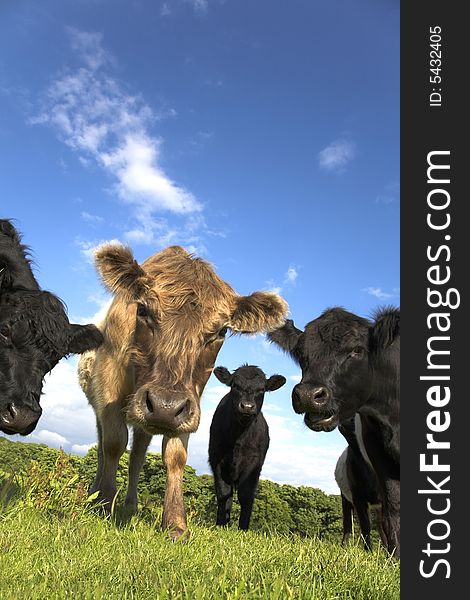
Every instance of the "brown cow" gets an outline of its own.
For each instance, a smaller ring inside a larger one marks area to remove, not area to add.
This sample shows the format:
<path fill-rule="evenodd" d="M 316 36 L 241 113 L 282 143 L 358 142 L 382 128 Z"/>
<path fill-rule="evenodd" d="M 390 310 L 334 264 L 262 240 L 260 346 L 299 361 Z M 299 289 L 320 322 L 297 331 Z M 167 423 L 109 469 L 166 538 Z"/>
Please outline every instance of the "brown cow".
<path fill-rule="evenodd" d="M 189 254 L 181 247 L 173 246 L 155 254 L 139 265 L 129 248 L 116 244 L 108 244 L 101 247 L 95 254 L 96 265 L 105 285 L 115 296 L 107 315 L 101 326 L 105 339 L 100 349 L 82 355 L 79 365 L 80 384 L 96 414 L 98 435 L 98 469 L 91 491 L 100 491 L 100 496 L 109 510 L 116 493 L 116 472 L 119 460 L 127 445 L 128 433 L 126 422 L 133 426 L 133 440 L 129 463 L 129 481 L 125 504 L 131 510 L 137 509 L 137 482 L 152 435 L 163 434 L 163 459 L 167 472 L 167 480 L 162 525 L 170 530 L 174 540 L 187 530 L 182 488 L 182 478 L 186 459 L 189 434 L 197 430 L 200 418 L 200 398 L 228 329 L 240 333 L 254 333 L 273 330 L 282 324 L 288 309 L 286 302 L 274 293 L 256 292 L 248 296 L 240 296 L 216 274 L 208 263 Z"/>

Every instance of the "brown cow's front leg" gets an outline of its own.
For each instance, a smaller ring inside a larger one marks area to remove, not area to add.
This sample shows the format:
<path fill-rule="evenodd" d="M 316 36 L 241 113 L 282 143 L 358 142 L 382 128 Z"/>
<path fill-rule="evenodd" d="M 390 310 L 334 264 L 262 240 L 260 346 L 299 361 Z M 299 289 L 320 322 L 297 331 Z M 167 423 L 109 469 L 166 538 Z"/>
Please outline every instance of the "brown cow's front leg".
<path fill-rule="evenodd" d="M 170 438 L 165 436 L 163 440 L 162 455 L 167 473 L 166 487 L 164 501 L 164 507 L 162 521 L 162 527 L 169 530 L 173 540 L 180 538 L 187 530 L 186 514 L 183 496 L 183 473 L 187 458 L 187 447 L 189 434 L 183 434 L 178 437 Z"/>
<path fill-rule="evenodd" d="M 137 488 L 139 477 L 139 475 L 145 460 L 146 453 L 152 437 L 139 427 L 133 427 L 133 437 L 132 446 L 129 459 L 129 468 L 128 489 L 125 500 L 125 505 L 127 509 L 133 512 L 136 512 L 138 503 Z"/>
<path fill-rule="evenodd" d="M 99 500 L 103 501 L 105 510 L 110 511 L 116 494 L 116 474 L 120 458 L 126 449 L 128 438 L 128 432 L 124 417 L 120 403 L 116 403 L 107 404 L 97 417 L 99 424 L 98 429 L 101 448 L 98 453 L 101 464 L 98 465 L 98 469 L 97 476 L 93 485 L 93 491 L 99 490 Z"/>

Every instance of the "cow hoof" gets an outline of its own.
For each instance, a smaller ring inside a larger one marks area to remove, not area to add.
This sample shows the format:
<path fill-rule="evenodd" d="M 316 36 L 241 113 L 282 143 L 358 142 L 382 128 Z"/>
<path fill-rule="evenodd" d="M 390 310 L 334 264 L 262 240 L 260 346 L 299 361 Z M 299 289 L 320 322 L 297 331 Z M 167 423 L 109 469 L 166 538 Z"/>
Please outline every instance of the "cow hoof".
<path fill-rule="evenodd" d="M 132 515 L 137 513 L 138 511 L 137 503 L 132 501 L 128 501 L 126 500 L 124 504 L 124 509 L 126 513 Z"/>
<path fill-rule="evenodd" d="M 173 542 L 185 543 L 189 541 L 190 535 L 190 529 L 183 529 L 176 527 L 167 530 L 170 537 Z"/>

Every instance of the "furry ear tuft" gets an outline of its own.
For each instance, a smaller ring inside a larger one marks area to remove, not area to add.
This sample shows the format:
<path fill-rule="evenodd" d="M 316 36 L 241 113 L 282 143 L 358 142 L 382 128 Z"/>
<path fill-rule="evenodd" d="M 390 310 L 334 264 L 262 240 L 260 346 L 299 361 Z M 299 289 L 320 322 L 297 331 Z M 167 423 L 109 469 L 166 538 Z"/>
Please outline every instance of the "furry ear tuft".
<path fill-rule="evenodd" d="M 95 261 L 96 267 L 106 288 L 111 292 L 115 294 L 122 294 L 127 297 L 127 302 L 135 302 L 142 298 L 146 293 L 150 286 L 145 272 L 135 259 L 130 248 L 119 244 L 105 244 L 96 250 L 95 255 Z"/>
<path fill-rule="evenodd" d="M 284 319 L 288 312 L 288 306 L 286 301 L 282 297 L 277 294 L 269 292 L 255 292 L 248 296 L 238 296 L 235 310 L 230 320 L 229 327 L 234 331 L 244 333 L 257 333 L 270 331 L 283 324 Z"/>

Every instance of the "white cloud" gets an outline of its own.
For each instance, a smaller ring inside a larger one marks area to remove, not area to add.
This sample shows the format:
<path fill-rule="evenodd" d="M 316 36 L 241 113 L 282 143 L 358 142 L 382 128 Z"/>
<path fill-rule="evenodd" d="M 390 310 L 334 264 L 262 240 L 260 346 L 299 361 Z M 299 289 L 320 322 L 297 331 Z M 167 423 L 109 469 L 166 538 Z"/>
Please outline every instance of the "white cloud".
<path fill-rule="evenodd" d="M 71 453 L 80 455 L 84 456 L 92 447 L 96 445 L 95 443 L 90 443 L 92 444 L 76 444 L 72 445 L 71 449 Z"/>
<path fill-rule="evenodd" d="M 81 31 L 73 27 L 68 27 L 67 31 L 69 35 L 72 48 L 79 54 L 91 70 L 96 70 L 108 63 L 112 62 L 112 57 L 101 47 L 102 35 L 103 34 L 95 32 L 87 32 Z"/>
<path fill-rule="evenodd" d="M 68 440 L 63 436 L 57 433 L 50 431 L 46 429 L 42 429 L 37 432 L 35 432 L 30 436 L 29 441 L 36 443 L 42 443 L 55 448 L 64 448 L 64 446 L 68 445 Z"/>
<path fill-rule="evenodd" d="M 99 242 L 90 241 L 82 240 L 76 240 L 76 244 L 80 249 L 81 253 L 89 264 L 94 264 L 94 256 L 95 252 L 101 245 L 111 243 L 121 244 L 120 240 L 114 238 L 110 240 L 102 240 Z"/>
<path fill-rule="evenodd" d="M 207 12 L 208 8 L 208 0 L 184 0 L 188 3 L 192 5 L 195 12 L 200 14 L 204 14 Z"/>
<path fill-rule="evenodd" d="M 396 294 L 383 291 L 380 287 L 371 287 L 373 286 L 365 288 L 361 291 L 364 291 L 370 295 L 371 295 L 379 299 L 388 299 L 394 297 Z"/>
<path fill-rule="evenodd" d="M 342 139 L 331 142 L 327 147 L 320 151 L 318 156 L 320 168 L 329 171 L 341 171 L 355 156 L 355 145 L 353 142 L 343 139 Z"/>
<path fill-rule="evenodd" d="M 94 225 L 96 225 L 100 224 L 104 222 L 104 218 L 96 215 L 91 214 L 85 211 L 81 212 L 81 217 L 84 221 Z"/>
<path fill-rule="evenodd" d="M 298 277 L 298 266 L 290 265 L 284 275 L 283 285 L 295 285 L 296 281 Z M 268 291 L 279 294 L 282 294 L 283 290 L 283 286 L 276 283 L 274 279 L 269 279 L 266 283 Z"/>
<path fill-rule="evenodd" d="M 294 284 L 296 281 L 298 277 L 298 272 L 297 268 L 291 265 L 288 269 L 286 273 L 284 283 L 289 283 Z"/>
<path fill-rule="evenodd" d="M 162 139 L 150 134 L 150 127 L 163 115 L 156 115 L 140 97 L 128 93 L 106 70 L 113 62 L 112 58 L 101 46 L 102 35 L 98 33 L 83 32 L 69 27 L 71 44 L 84 65 L 76 70 L 67 72 L 55 80 L 49 87 L 45 97 L 43 109 L 30 123 L 53 126 L 62 141 L 77 154 L 80 160 L 86 164 L 91 160 L 115 181 L 114 190 L 121 200 L 135 210 L 136 218 L 142 223 L 154 213 L 166 211 L 181 215 L 185 215 L 202 210 L 202 206 L 193 194 L 167 176 L 161 165 Z M 176 111 L 170 110 L 167 114 L 174 115 Z"/>

